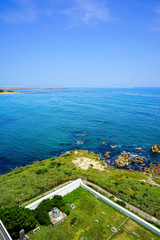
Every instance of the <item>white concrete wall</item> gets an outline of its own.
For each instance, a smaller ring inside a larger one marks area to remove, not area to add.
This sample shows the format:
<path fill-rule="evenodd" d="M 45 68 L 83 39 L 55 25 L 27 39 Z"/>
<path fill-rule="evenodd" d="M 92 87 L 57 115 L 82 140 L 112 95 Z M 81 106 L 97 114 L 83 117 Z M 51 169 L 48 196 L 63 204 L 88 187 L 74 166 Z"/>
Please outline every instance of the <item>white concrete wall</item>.
<path fill-rule="evenodd" d="M 12 239 L 9 234 L 2 222 L 0 219 L 0 240 L 12 240 Z"/>
<path fill-rule="evenodd" d="M 89 187 L 83 183 L 81 179 L 79 179 L 75 181 L 53 192 L 30 204 L 25 207 L 33 210 L 45 199 L 52 198 L 55 196 L 53 195 L 59 195 L 63 196 L 71 192 L 81 186 L 81 187 L 95 195 L 97 197 L 101 199 L 105 202 L 117 209 L 123 213 L 139 223 L 149 229 L 153 232 L 159 235 L 160 235 L 160 229 L 157 228 L 151 224 L 134 214 L 124 208 L 107 198 L 102 195 Z"/>
<path fill-rule="evenodd" d="M 66 194 L 71 192 L 80 186 L 81 182 L 81 179 L 77 179 L 79 180 L 74 181 L 67 185 L 57 190 L 56 190 L 49 194 L 45 196 L 30 204 L 25 207 L 28 208 L 32 210 L 33 210 L 44 200 L 49 198 L 50 199 L 54 197 L 55 195 L 59 195 L 63 196 L 66 195 Z"/>
<path fill-rule="evenodd" d="M 160 229 L 157 228 L 151 224 L 134 214 L 124 208 L 107 198 L 102 195 L 89 187 L 86 185 L 81 181 L 81 187 L 95 195 L 97 197 L 101 199 L 105 202 L 117 209 L 134 220 L 141 224 L 155 233 L 159 235 L 160 235 Z"/>

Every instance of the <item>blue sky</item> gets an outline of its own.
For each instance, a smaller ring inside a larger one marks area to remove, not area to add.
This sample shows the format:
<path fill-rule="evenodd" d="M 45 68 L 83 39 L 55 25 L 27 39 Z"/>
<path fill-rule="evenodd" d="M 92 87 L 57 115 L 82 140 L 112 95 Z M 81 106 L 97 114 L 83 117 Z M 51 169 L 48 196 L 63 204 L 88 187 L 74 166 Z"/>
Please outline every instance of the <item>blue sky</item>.
<path fill-rule="evenodd" d="M 3 87 L 102 87 L 160 87 L 160 0 L 42 0 L 0 0 L 0 86 Z"/>

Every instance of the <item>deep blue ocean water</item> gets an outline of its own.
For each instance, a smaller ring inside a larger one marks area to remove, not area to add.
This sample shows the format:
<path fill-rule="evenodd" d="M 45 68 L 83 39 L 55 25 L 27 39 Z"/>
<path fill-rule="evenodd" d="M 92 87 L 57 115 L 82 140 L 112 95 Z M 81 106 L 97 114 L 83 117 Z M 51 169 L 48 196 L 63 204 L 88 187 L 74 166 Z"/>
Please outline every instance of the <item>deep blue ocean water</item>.
<path fill-rule="evenodd" d="M 0 95 L 0 174 L 8 172 L 17 167 L 24 166 L 33 163 L 34 161 L 57 156 L 71 149 L 86 149 L 101 154 L 103 160 L 103 156 L 106 151 L 111 151 L 111 159 L 115 159 L 122 151 L 127 151 L 145 158 L 146 167 L 151 162 L 155 163 L 160 161 L 160 154 L 150 154 L 151 145 L 155 143 L 160 144 L 160 88 L 140 88 L 120 89 L 116 88 L 104 89 L 71 88 L 73 89 L 35 89 L 21 90 L 22 94 L 4 95 Z M 144 166 L 127 166 L 136 169 L 143 170 Z M 108 165 L 114 165 L 114 160 L 108 160 Z M 143 148 L 138 154 L 136 148 L 141 147 Z M 116 149 L 111 147 L 117 145 Z M 83 140 L 79 142 L 76 141 Z"/>

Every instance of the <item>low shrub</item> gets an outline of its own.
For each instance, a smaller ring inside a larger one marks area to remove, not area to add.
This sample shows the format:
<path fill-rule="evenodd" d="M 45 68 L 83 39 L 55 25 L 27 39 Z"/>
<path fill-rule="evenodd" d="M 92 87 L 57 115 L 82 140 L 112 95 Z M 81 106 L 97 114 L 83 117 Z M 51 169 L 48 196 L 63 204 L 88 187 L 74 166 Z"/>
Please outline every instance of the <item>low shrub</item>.
<path fill-rule="evenodd" d="M 55 207 L 59 208 L 63 206 L 65 206 L 65 202 L 62 197 L 63 196 L 57 195 L 56 195 L 50 200 L 52 203 L 53 207 Z"/>
<path fill-rule="evenodd" d="M 34 172 L 37 174 L 42 174 L 48 172 L 48 169 L 44 168 L 40 169 L 39 169 Z"/>
<path fill-rule="evenodd" d="M 45 209 L 38 208 L 34 210 L 36 219 L 37 219 L 40 224 L 43 225 L 48 226 L 50 224 L 50 220 L 49 216 L 48 211 L 43 210 Z"/>
<path fill-rule="evenodd" d="M 70 213 L 70 207 L 67 205 L 60 207 L 60 210 L 66 214 L 67 215 L 71 214 Z"/>
<path fill-rule="evenodd" d="M 123 201 L 117 200 L 116 203 L 123 207 L 126 207 L 126 205 Z"/>

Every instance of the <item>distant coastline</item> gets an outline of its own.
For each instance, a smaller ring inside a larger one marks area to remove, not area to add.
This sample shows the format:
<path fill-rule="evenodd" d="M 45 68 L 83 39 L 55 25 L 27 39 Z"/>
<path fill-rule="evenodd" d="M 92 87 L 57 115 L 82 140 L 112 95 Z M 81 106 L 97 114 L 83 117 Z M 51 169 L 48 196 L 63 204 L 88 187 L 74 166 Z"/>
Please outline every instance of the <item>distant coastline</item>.
<path fill-rule="evenodd" d="M 3 88 L 1 89 L 0 90 L 0 94 L 19 94 L 21 92 L 15 92 L 12 90 L 10 89 L 12 88 Z"/>
<path fill-rule="evenodd" d="M 11 92 L 3 91 L 5 92 L 0 92 L 1 95 L 8 94 L 22 94 L 19 92 Z"/>

